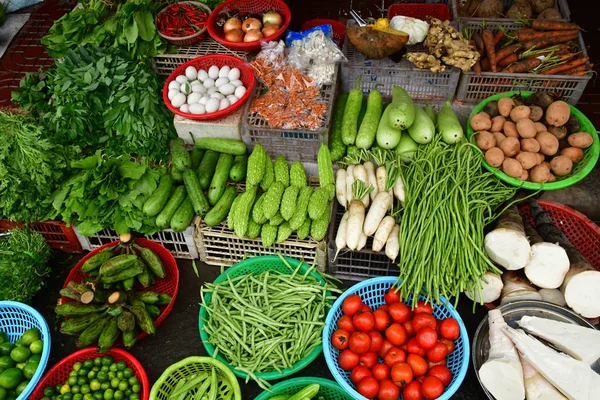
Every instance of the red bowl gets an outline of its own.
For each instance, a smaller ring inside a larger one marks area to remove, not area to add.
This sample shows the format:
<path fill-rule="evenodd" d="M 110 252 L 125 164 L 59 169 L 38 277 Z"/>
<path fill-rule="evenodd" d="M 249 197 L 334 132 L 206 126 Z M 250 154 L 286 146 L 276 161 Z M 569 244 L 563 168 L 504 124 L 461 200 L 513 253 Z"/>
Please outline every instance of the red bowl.
<path fill-rule="evenodd" d="M 103 356 L 108 355 L 112 356 L 115 362 L 124 361 L 138 379 L 142 387 L 142 391 L 139 396 L 143 400 L 148 400 L 150 391 L 147 375 L 145 370 L 136 358 L 129 353 L 123 350 L 114 348 L 103 354 L 98 353 L 95 348 L 87 348 L 78 351 L 68 356 L 55 365 L 42 379 L 37 385 L 29 399 L 30 400 L 41 400 L 44 396 L 44 389 L 49 386 L 55 386 L 63 383 L 69 378 L 69 374 L 73 366 L 77 362 L 83 362 L 88 359 L 94 359 Z"/>
<path fill-rule="evenodd" d="M 250 52 L 261 48 L 261 41 L 235 43 L 225 40 L 221 29 L 216 24 L 218 16 L 224 11 L 229 11 L 238 10 L 244 13 L 260 14 L 260 13 L 273 10 L 278 12 L 282 16 L 283 24 L 275 34 L 263 39 L 263 41 L 275 41 L 279 39 L 288 27 L 291 21 L 291 12 L 288 6 L 282 0 L 228 0 L 223 3 L 213 10 L 207 21 L 209 35 L 216 41 L 233 50 Z"/>
<path fill-rule="evenodd" d="M 161 313 L 158 318 L 154 321 L 154 326 L 157 327 L 165 320 L 173 308 L 178 291 L 179 275 L 179 271 L 175 260 L 171 253 L 163 246 L 150 240 L 141 238 L 134 239 L 139 246 L 149 248 L 157 254 L 163 262 L 166 270 L 166 277 L 162 279 L 156 279 L 156 284 L 150 287 L 138 289 L 141 291 L 154 291 L 167 294 L 172 297 L 171 301 L 168 305 L 160 307 Z M 92 251 L 78 262 L 75 267 L 71 270 L 62 288 L 67 286 L 68 282 L 72 280 L 77 282 L 81 282 L 89 275 L 82 272 L 81 268 L 86 260 L 101 251 L 107 247 L 116 245 L 120 242 L 117 240 L 102 246 Z M 60 301 L 63 303 L 74 302 L 74 300 L 63 296 Z M 137 338 L 138 341 L 146 337 L 146 333 L 142 331 Z"/>
<path fill-rule="evenodd" d="M 226 55 L 216 54 L 212 55 L 200 56 L 181 65 L 172 72 L 165 82 L 163 89 L 163 99 L 167 108 L 176 114 L 185 118 L 193 120 L 211 120 L 220 119 L 238 110 L 247 100 L 251 95 L 254 88 L 255 82 L 254 74 L 251 68 L 241 59 L 237 57 Z M 169 85 L 178 75 L 185 75 L 185 69 L 189 66 L 193 66 L 197 69 L 203 69 L 207 71 L 213 64 L 220 68 L 224 66 L 235 67 L 240 70 L 240 79 L 246 88 L 246 93 L 235 103 L 225 109 L 208 114 L 198 114 L 184 113 L 172 105 L 168 97 Z"/>

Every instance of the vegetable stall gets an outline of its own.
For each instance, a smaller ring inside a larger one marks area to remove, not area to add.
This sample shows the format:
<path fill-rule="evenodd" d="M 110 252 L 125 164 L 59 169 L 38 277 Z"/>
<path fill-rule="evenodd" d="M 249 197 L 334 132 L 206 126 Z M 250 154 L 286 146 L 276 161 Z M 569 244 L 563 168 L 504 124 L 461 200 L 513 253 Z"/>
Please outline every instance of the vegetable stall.
<path fill-rule="evenodd" d="M 11 91 L 12 108 L 1 109 L 0 193 L 0 400 L 173 399 L 472 399 L 597 398 L 600 379 L 597 325 L 600 318 L 600 228 L 577 210 L 545 198 L 545 193 L 592 181 L 600 150 L 598 131 L 577 103 L 594 71 L 583 27 L 571 19 L 566 1 L 524 1 L 507 5 L 501 1 L 396 4 L 375 13 L 349 11 L 350 17 L 311 20 L 297 15 L 320 15 L 277 0 L 175 1 L 120 0 L 113 2 L 87 0 L 56 17 L 36 42 L 50 57 L 42 69 L 28 71 Z"/>

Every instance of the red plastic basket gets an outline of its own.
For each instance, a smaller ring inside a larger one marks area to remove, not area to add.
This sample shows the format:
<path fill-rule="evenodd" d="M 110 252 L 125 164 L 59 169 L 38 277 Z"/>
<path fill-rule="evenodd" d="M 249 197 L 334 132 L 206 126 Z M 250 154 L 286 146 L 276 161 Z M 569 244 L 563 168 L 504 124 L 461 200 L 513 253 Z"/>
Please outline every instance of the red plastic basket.
<path fill-rule="evenodd" d="M 450 12 L 448 6 L 444 4 L 429 4 L 407 3 L 392 4 L 388 10 L 388 17 L 390 20 L 395 16 L 405 16 L 425 20 L 428 16 L 439 19 L 443 21 L 450 20 Z"/>
<path fill-rule="evenodd" d="M 267 41 L 275 41 L 279 39 L 288 27 L 291 21 L 291 12 L 288 6 L 282 0 L 228 0 L 213 10 L 207 22 L 209 35 L 216 41 L 233 50 L 242 51 L 252 51 L 261 49 L 261 41 L 257 41 L 245 43 L 237 43 L 228 41 L 224 39 L 222 31 L 216 24 L 218 16 L 223 12 L 233 11 L 237 10 L 243 13 L 259 14 L 271 10 L 276 11 L 282 16 L 283 24 L 275 34 L 264 39 Z"/>
<path fill-rule="evenodd" d="M 0 220 L 0 231 L 8 231 L 15 228 L 23 228 L 27 226 L 34 231 L 39 233 L 43 236 L 50 247 L 67 253 L 78 254 L 83 252 L 80 242 L 72 226 L 67 226 L 63 221 L 57 221 L 35 222 L 28 225 L 20 222 L 13 222 L 5 220 Z"/>
<path fill-rule="evenodd" d="M 342 47 L 345 37 L 345 25 L 338 21 L 330 19 L 313 19 L 303 23 L 300 30 L 304 31 L 317 26 L 322 25 L 328 24 L 332 26 L 333 35 L 333 39 L 339 47 Z"/>
<path fill-rule="evenodd" d="M 43 390 L 49 386 L 55 386 L 63 383 L 69 378 L 69 374 L 73 366 L 77 362 L 83 362 L 89 359 L 94 359 L 101 356 L 110 355 L 117 362 L 124 361 L 138 379 L 142 386 L 142 391 L 139 397 L 143 400 L 149 400 L 150 387 L 145 369 L 135 357 L 129 353 L 123 350 L 114 348 L 103 354 L 98 353 L 95 348 L 87 348 L 78 351 L 66 357 L 57 364 L 43 377 L 34 390 L 29 400 L 39 400 L 44 397 Z"/>
<path fill-rule="evenodd" d="M 146 239 L 139 238 L 135 239 L 137 245 L 149 248 L 155 252 L 162 260 L 166 270 L 166 277 L 162 279 L 157 279 L 156 284 L 150 287 L 140 289 L 140 291 L 154 291 L 167 294 L 172 297 L 171 302 L 167 305 L 161 307 L 161 313 L 158 318 L 154 321 L 154 326 L 157 327 L 165 320 L 173 308 L 178 291 L 179 279 L 179 271 L 175 260 L 171 253 L 163 246 L 155 242 Z M 116 245 L 120 242 L 117 240 L 100 247 L 92 251 L 79 261 L 75 267 L 70 272 L 63 286 L 64 289 L 70 280 L 81 282 L 88 276 L 80 271 L 83 264 L 87 259 L 101 251 L 107 247 Z M 62 297 L 60 302 L 64 303 L 73 302 L 73 299 Z M 145 332 L 141 332 L 138 336 L 138 341 L 148 336 Z"/>
<path fill-rule="evenodd" d="M 254 74 L 251 68 L 241 59 L 237 57 L 226 55 L 217 54 L 198 57 L 181 65 L 172 72 L 165 82 L 163 89 L 163 99 L 167 107 L 174 113 L 185 118 L 193 120 L 212 120 L 219 119 L 231 114 L 240 108 L 247 100 L 251 95 L 254 88 L 255 82 Z M 225 109 L 208 114 L 197 114 L 185 113 L 174 107 L 171 103 L 168 97 L 168 85 L 179 75 L 185 75 L 185 69 L 189 66 L 193 66 L 198 69 L 203 69 L 208 70 L 213 64 L 220 68 L 224 66 L 235 67 L 240 70 L 240 79 L 246 88 L 245 94 L 232 105 Z"/>

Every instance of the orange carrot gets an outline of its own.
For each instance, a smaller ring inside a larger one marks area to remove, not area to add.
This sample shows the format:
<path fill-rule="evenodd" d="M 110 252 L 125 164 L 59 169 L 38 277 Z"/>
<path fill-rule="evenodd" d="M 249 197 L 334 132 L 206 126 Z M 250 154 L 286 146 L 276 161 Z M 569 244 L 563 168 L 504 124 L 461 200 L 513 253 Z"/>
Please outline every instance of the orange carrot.
<path fill-rule="evenodd" d="M 518 55 L 515 53 L 513 53 L 508 56 L 503 58 L 497 62 L 498 67 L 504 68 L 505 67 L 515 62 L 519 61 Z"/>
<path fill-rule="evenodd" d="M 517 34 L 517 38 L 519 42 L 524 42 L 541 39 L 556 37 L 561 37 L 565 35 L 575 35 L 579 32 L 576 30 L 570 30 L 566 31 L 545 31 L 521 33 Z"/>
<path fill-rule="evenodd" d="M 487 72 L 491 71 L 491 68 L 490 63 L 488 58 L 486 57 L 487 58 L 480 59 L 480 63 L 482 70 L 483 71 Z"/>
<path fill-rule="evenodd" d="M 493 41 L 494 37 L 490 30 L 484 30 L 481 35 L 484 43 L 486 52 L 489 60 L 492 72 L 497 72 L 496 63 L 496 58 L 495 47 Z"/>
<path fill-rule="evenodd" d="M 554 31 L 555 30 L 571 30 L 575 29 L 580 31 L 582 29 L 577 24 L 565 22 L 548 20 L 543 20 L 535 19 L 532 24 L 532 28 L 538 30 Z"/>
<path fill-rule="evenodd" d="M 498 45 L 502 40 L 506 38 L 506 35 L 504 30 L 503 29 L 499 29 L 494 35 L 493 40 L 494 45 Z"/>
<path fill-rule="evenodd" d="M 475 42 L 477 50 L 481 53 L 479 54 L 482 55 L 483 57 L 485 49 L 483 41 L 479 32 L 474 32 L 472 39 Z"/>
<path fill-rule="evenodd" d="M 560 74 L 565 75 L 579 75 L 581 72 L 582 74 L 582 75 L 590 71 L 590 67 L 589 69 L 586 65 L 582 65 L 577 67 L 569 69 L 560 73 Z"/>
<path fill-rule="evenodd" d="M 578 34 L 568 35 L 556 36 L 547 38 L 528 41 L 522 43 L 524 49 L 529 49 L 534 48 L 539 49 L 548 47 L 555 44 L 565 43 L 575 39 L 578 37 Z"/>
<path fill-rule="evenodd" d="M 505 47 L 501 49 L 496 52 L 496 62 L 498 62 L 504 58 L 512 54 L 517 52 L 521 47 L 521 45 L 519 44 L 514 44 Z"/>
<path fill-rule="evenodd" d="M 513 73 L 523 73 L 528 72 L 532 70 L 541 64 L 541 60 L 535 58 L 533 59 L 529 59 L 514 63 L 503 69 L 502 72 Z"/>
<path fill-rule="evenodd" d="M 567 62 L 556 67 L 548 70 L 543 71 L 542 74 L 550 75 L 554 75 L 573 68 L 583 65 L 590 60 L 589 59 L 588 57 L 583 57 L 585 58 L 581 58 L 568 62 Z"/>
<path fill-rule="evenodd" d="M 481 76 L 482 72 L 482 70 L 481 65 L 479 60 L 474 64 L 473 69 L 477 76 Z"/>

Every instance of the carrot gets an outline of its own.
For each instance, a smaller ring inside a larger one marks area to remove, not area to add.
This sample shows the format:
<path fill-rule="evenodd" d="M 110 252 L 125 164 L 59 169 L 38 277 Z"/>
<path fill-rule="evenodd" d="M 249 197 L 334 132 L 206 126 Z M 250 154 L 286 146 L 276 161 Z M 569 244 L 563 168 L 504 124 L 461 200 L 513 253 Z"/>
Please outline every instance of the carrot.
<path fill-rule="evenodd" d="M 532 24 L 532 28 L 538 30 L 554 31 L 557 30 L 582 30 L 577 24 L 567 22 L 547 20 L 543 20 L 535 19 Z"/>
<path fill-rule="evenodd" d="M 519 62 L 519 56 L 515 53 L 513 53 L 506 57 L 505 57 L 498 61 L 497 66 L 503 68 L 515 62 Z"/>
<path fill-rule="evenodd" d="M 565 43 L 575 39 L 578 37 L 578 34 L 568 35 L 556 36 L 548 38 L 533 40 L 522 43 L 524 49 L 529 49 L 534 48 L 539 49 L 543 48 L 548 47 L 555 44 Z"/>
<path fill-rule="evenodd" d="M 472 39 L 475 42 L 477 50 L 478 50 L 483 57 L 484 54 L 484 44 L 481 36 L 479 32 L 474 32 Z"/>
<path fill-rule="evenodd" d="M 535 58 L 533 59 L 529 59 L 514 63 L 503 69 L 502 72 L 513 73 L 523 73 L 528 72 L 532 70 L 541 64 L 541 60 Z"/>
<path fill-rule="evenodd" d="M 561 37 L 565 35 L 571 35 L 579 33 L 577 30 L 569 30 L 567 31 L 541 31 L 535 32 L 519 33 L 517 36 L 519 42 L 524 42 L 541 39 L 556 37 Z"/>
<path fill-rule="evenodd" d="M 590 72 L 590 67 L 589 69 L 586 65 L 582 65 L 577 67 L 569 69 L 560 73 L 560 74 L 567 75 L 579 75 L 581 72 L 582 74 L 582 75 L 588 72 Z"/>
<path fill-rule="evenodd" d="M 473 69 L 477 76 L 481 76 L 482 72 L 482 70 L 481 65 L 479 60 L 474 64 Z"/>
<path fill-rule="evenodd" d="M 490 63 L 488 58 L 487 57 L 480 60 L 480 64 L 482 69 L 482 71 L 488 72 L 492 70 L 491 69 Z"/>
<path fill-rule="evenodd" d="M 583 65 L 590 60 L 589 59 L 588 57 L 583 57 L 585 58 L 581 58 L 568 62 L 567 62 L 556 67 L 548 70 L 543 71 L 542 74 L 550 75 L 554 75 L 573 68 Z"/>
<path fill-rule="evenodd" d="M 494 35 L 493 40 L 494 45 L 497 45 L 503 40 L 507 37 L 504 30 L 503 29 L 499 29 Z"/>
<path fill-rule="evenodd" d="M 492 72 L 497 72 L 496 63 L 496 58 L 495 47 L 493 42 L 494 36 L 490 31 L 486 29 L 482 32 L 481 36 L 484 43 L 486 52 L 489 60 Z"/>
<path fill-rule="evenodd" d="M 521 44 L 514 44 L 508 46 L 501 49 L 496 52 L 496 62 L 498 62 L 508 56 L 515 53 L 521 48 Z"/>

